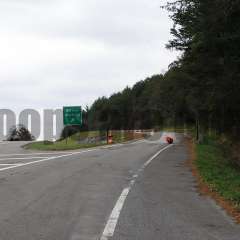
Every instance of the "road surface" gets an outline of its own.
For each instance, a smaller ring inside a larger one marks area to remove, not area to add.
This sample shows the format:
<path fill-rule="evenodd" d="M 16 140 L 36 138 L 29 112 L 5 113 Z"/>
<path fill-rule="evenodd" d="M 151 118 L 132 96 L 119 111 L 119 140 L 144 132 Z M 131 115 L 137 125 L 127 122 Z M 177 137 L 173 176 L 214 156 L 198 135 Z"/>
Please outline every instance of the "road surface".
<path fill-rule="evenodd" d="M 80 151 L 44 153 L 30 152 L 20 148 L 18 143 L 0 143 L 0 240 L 131 240 L 240 240 L 240 227 L 229 217 L 210 199 L 197 193 L 195 180 L 186 164 L 188 153 L 181 135 L 177 136 L 178 141 L 170 147 L 158 139 L 160 135 L 154 135 L 152 139 L 131 143 Z"/>

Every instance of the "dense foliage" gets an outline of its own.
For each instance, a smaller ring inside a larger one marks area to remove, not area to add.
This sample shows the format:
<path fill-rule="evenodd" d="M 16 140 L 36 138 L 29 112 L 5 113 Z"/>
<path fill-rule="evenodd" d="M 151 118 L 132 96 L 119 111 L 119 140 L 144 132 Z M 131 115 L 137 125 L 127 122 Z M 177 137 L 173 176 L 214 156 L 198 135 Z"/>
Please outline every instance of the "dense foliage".
<path fill-rule="evenodd" d="M 179 81 L 175 83 L 175 79 L 176 75 L 175 70 L 171 69 L 165 76 L 161 75 L 156 75 L 143 81 L 138 82 L 131 88 L 127 87 L 122 92 L 116 93 L 108 98 L 104 97 L 97 99 L 88 111 L 87 115 L 88 119 L 89 129 L 147 129 L 155 127 L 161 127 L 164 125 L 172 125 L 183 124 L 184 120 L 194 121 L 186 115 L 187 111 L 185 101 L 185 96 L 177 90 L 184 80 L 185 82 L 184 75 L 179 74 Z"/>
<path fill-rule="evenodd" d="M 221 133 L 226 133 L 237 136 L 239 135 L 240 105 L 240 83 L 239 79 L 240 75 L 240 5 L 238 0 L 176 0 L 170 2 L 164 8 L 168 10 L 171 17 L 174 23 L 171 32 L 173 39 L 167 44 L 167 48 L 174 49 L 181 51 L 181 57 L 175 62 L 170 65 L 168 72 L 164 75 L 157 75 L 137 83 L 131 88 L 128 87 L 121 92 L 114 94 L 110 98 L 103 97 L 96 100 L 87 113 L 89 128 L 94 129 L 104 128 L 105 129 L 117 129 L 150 128 L 168 123 L 178 125 L 184 122 L 191 123 L 196 123 L 202 130 L 213 129 Z"/>
<path fill-rule="evenodd" d="M 30 132 L 24 125 L 20 124 L 19 125 L 13 126 L 9 131 L 7 139 L 9 141 L 32 141 L 36 139 L 34 137 Z"/>

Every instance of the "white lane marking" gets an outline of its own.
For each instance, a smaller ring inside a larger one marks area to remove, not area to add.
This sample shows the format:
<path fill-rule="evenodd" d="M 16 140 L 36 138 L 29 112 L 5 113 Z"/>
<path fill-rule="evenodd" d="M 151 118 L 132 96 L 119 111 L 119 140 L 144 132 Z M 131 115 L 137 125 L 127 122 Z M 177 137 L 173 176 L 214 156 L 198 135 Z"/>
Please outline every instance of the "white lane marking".
<path fill-rule="evenodd" d="M 16 164 L 0 164 L 0 168 L 2 166 L 14 166 L 23 165 L 20 163 Z"/>
<path fill-rule="evenodd" d="M 98 150 L 96 149 L 92 149 L 88 150 L 79 152 L 75 152 L 75 153 L 68 154 L 57 156 L 50 157 L 35 161 L 32 161 L 27 163 L 23 163 L 15 166 L 11 166 L 4 168 L 0 169 L 0 171 L 3 171 L 16 168 L 24 166 L 31 165 L 43 162 L 54 160 L 60 158 L 66 157 L 78 154 L 80 154 L 93 151 Z"/>
<path fill-rule="evenodd" d="M 15 165 L 0 169 L 0 172 L 3 171 L 20 167 L 24 166 L 29 165 L 35 164 L 47 161 L 55 160 L 56 159 L 70 156 L 74 155 L 81 154 L 98 150 L 100 150 L 103 148 L 101 147 L 95 147 L 97 148 L 92 148 L 87 150 L 83 150 L 78 152 L 72 152 L 67 154 L 56 156 L 51 157 L 43 158 L 39 160 L 29 162 L 20 164 L 19 165 Z M 115 144 L 115 145 L 108 146 L 110 145 L 104 146 L 104 150 L 105 149 L 113 147 L 117 146 L 120 144 Z"/>
<path fill-rule="evenodd" d="M 0 161 L 13 160 L 25 160 L 34 159 L 38 159 L 47 158 L 45 157 L 27 157 L 25 158 L 0 158 Z"/>
<path fill-rule="evenodd" d="M 27 163 L 17 164 L 18 165 L 14 164 L 15 165 L 11 166 L 4 168 L 0 169 L 0 172 L 3 171 L 20 167 L 28 165 L 36 164 L 42 162 L 53 160 L 64 157 L 66 157 L 70 156 L 84 153 L 89 152 L 90 152 L 103 149 L 109 149 L 113 147 L 121 146 L 124 144 L 115 144 L 113 145 L 109 145 L 97 147 L 86 150 L 84 150 L 76 152 L 71 152 L 67 154 L 56 156 L 50 157 L 46 157 L 36 161 L 32 161 Z M 18 154 L 13 154 L 8 155 L 4 155 L 6 156 L 15 155 L 20 155 Z M 37 154 L 44 154 L 42 153 L 35 153 Z M 32 154 L 29 155 L 34 155 L 34 153 Z M 58 154 L 56 153 L 51 153 L 54 154 Z M 0 156 L 4 156 L 2 155 L 0 155 Z M 44 153 L 47 154 L 49 153 Z M 66 153 L 65 151 L 64 153 Z M 23 153 L 22 155 L 24 155 Z"/>
<path fill-rule="evenodd" d="M 73 153 L 73 151 L 69 152 L 67 151 L 63 152 L 59 152 L 55 151 L 57 152 L 45 152 L 39 153 L 41 152 L 37 153 L 29 153 L 23 154 L 19 153 L 7 154 L 0 154 L 0 157 L 15 156 L 25 156 L 40 155 L 54 155 L 68 153 Z"/>
<path fill-rule="evenodd" d="M 109 218 L 106 226 L 104 230 L 101 238 L 99 239 L 102 240 L 107 240 L 108 238 L 113 236 L 118 219 L 120 215 L 122 209 L 124 205 L 124 203 L 127 197 L 130 190 L 130 187 L 128 187 L 124 189 L 121 194 L 117 201 L 117 203 L 113 209 L 111 214 Z"/>
<path fill-rule="evenodd" d="M 126 199 L 138 176 L 140 172 L 142 172 L 158 155 L 164 151 L 174 145 L 168 145 L 160 150 L 155 154 L 145 163 L 142 166 L 137 172 L 138 173 L 132 176 L 132 178 L 133 178 L 128 185 L 128 187 L 124 188 L 113 209 L 109 217 L 106 225 L 103 232 L 101 237 L 100 240 L 107 240 L 114 235 L 115 229 L 117 225 L 120 214 L 123 207 Z"/>
<path fill-rule="evenodd" d="M 55 151 L 53 152 L 45 152 L 23 153 L 18 153 L 4 154 L 0 154 L 0 157 L 17 156 L 26 156 L 43 155 L 54 155 L 70 153 L 69 154 L 75 153 L 79 153 L 82 151 Z M 95 148 L 90 148 L 93 149 L 103 149 L 122 146 L 129 144 L 135 144 L 140 143 L 145 141 L 143 140 L 139 140 L 135 142 L 133 142 L 127 143 L 129 142 L 121 143 L 117 144 L 109 145 L 100 146 Z"/>

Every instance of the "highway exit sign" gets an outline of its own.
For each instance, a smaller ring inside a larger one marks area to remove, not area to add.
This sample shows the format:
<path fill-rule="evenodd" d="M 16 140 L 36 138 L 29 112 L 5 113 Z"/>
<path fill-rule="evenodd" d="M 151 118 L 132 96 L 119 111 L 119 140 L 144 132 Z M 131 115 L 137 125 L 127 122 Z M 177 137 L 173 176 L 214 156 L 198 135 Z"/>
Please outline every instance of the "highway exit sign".
<path fill-rule="evenodd" d="M 63 117 L 64 125 L 82 125 L 82 110 L 80 106 L 70 106 L 68 107 L 63 107 Z"/>

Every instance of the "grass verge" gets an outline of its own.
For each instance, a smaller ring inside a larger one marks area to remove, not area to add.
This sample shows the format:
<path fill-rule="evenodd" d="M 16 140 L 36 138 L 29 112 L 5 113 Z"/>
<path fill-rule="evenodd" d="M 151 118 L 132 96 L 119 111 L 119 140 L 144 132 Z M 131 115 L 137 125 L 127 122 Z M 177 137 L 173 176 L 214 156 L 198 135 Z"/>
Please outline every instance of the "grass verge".
<path fill-rule="evenodd" d="M 222 147 L 216 140 L 209 139 L 203 144 L 192 144 L 193 150 L 192 165 L 192 169 L 194 174 L 198 179 L 200 192 L 204 194 L 208 195 L 215 199 L 219 205 L 225 209 L 229 214 L 235 218 L 238 223 L 240 223 L 240 172 L 239 168 L 234 165 L 230 160 L 230 156 L 227 156 L 225 152 Z"/>
<path fill-rule="evenodd" d="M 95 147 L 100 146 L 106 145 L 106 137 L 105 135 L 105 140 L 98 139 L 101 135 L 102 134 L 98 131 L 91 131 L 87 132 L 84 132 L 78 133 L 68 138 L 67 141 L 65 139 L 60 141 L 53 142 L 49 141 L 39 141 L 28 144 L 23 147 L 26 149 L 34 150 L 47 151 L 55 151 L 74 150 L 78 149 Z M 142 134 L 137 134 L 132 131 L 112 131 L 113 139 L 113 143 L 120 143 L 133 140 L 137 140 L 142 138 L 145 136 Z M 88 139 L 93 139 L 93 141 L 89 143 L 87 143 L 83 140 Z"/>
<path fill-rule="evenodd" d="M 102 143 L 80 144 L 75 141 L 71 139 L 70 138 L 67 142 L 67 144 L 65 140 L 64 141 L 56 142 L 52 142 L 40 141 L 31 143 L 24 146 L 25 149 L 34 150 L 53 151 L 72 150 L 95 147 L 100 146 L 105 144 Z"/>

